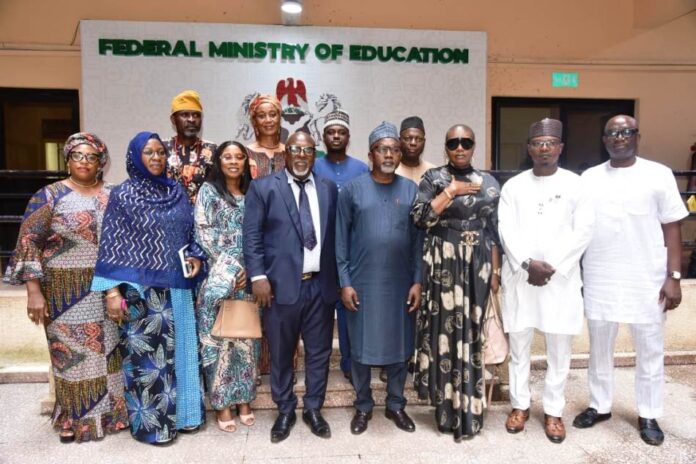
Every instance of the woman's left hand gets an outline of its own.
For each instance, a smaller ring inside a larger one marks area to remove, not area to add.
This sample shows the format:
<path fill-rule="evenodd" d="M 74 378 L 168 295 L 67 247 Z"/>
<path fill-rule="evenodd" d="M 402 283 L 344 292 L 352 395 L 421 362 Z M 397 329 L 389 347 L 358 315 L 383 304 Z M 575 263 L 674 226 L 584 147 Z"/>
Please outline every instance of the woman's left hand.
<path fill-rule="evenodd" d="M 499 291 L 500 287 L 500 276 L 494 273 L 491 277 L 491 290 L 493 293 L 497 293 Z"/>
<path fill-rule="evenodd" d="M 200 272 L 201 266 L 201 262 L 198 258 L 192 257 L 188 257 L 184 260 L 187 262 L 191 265 L 191 272 L 188 278 L 194 278 Z"/>

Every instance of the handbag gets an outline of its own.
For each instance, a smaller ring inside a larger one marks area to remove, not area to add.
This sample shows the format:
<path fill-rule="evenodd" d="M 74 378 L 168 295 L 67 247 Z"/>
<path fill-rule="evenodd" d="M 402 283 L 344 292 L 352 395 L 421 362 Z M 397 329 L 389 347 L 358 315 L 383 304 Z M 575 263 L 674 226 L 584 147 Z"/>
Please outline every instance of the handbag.
<path fill-rule="evenodd" d="M 504 333 L 502 321 L 500 315 L 500 291 L 495 293 L 491 292 L 488 299 L 483 329 L 484 342 L 483 351 L 484 365 L 500 364 L 505 361 L 509 352 L 509 343 L 506 334 Z"/>
<path fill-rule="evenodd" d="M 258 305 L 254 301 L 234 299 L 226 299 L 222 301 L 211 332 L 211 336 L 215 338 L 228 339 L 253 339 L 262 337 L 261 324 Z"/>

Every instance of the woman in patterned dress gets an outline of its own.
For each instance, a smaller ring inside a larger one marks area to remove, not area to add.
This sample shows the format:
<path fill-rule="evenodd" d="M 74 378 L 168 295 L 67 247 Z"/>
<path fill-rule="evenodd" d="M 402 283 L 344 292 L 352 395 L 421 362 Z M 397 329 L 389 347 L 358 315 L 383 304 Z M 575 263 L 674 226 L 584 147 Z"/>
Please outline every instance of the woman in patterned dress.
<path fill-rule="evenodd" d="M 106 291 L 107 311 L 110 318 L 120 323 L 124 321 L 121 344 L 127 403 L 132 436 L 140 441 L 157 445 L 170 443 L 181 432 L 195 432 L 205 418 L 197 348 L 198 344 L 192 292 L 198 282 L 195 278 L 206 255 L 193 239 L 193 208 L 181 184 L 166 176 L 167 151 L 158 135 L 151 132 L 140 132 L 129 143 L 126 162 L 129 179 L 113 189 L 106 209 L 92 289 Z M 178 254 L 185 249 L 185 262 L 191 271 L 186 275 Z"/>
<path fill-rule="evenodd" d="M 248 426 L 254 425 L 255 419 L 249 403 L 256 397 L 257 366 L 260 350 L 260 339 L 246 339 L 222 340 L 214 338 L 210 334 L 222 301 L 229 298 L 246 299 L 245 287 L 246 283 L 242 247 L 242 225 L 244 213 L 244 196 L 251 181 L 251 175 L 247 150 L 241 143 L 227 141 L 220 145 L 213 157 L 211 170 L 207 180 L 200 189 L 195 208 L 196 239 L 208 255 L 209 274 L 198 292 L 197 313 L 202 364 L 211 405 L 215 409 L 219 429 L 228 432 L 235 432 L 236 426 L 231 409 L 236 404 L 241 423 Z"/>
<path fill-rule="evenodd" d="M 423 298 L 417 321 L 417 370 L 415 378 L 416 386 L 420 398 L 427 399 L 435 406 L 435 417 L 438 429 L 444 433 L 452 433 L 456 441 L 474 436 L 483 427 L 484 385 L 481 332 L 484 311 L 490 290 L 497 291 L 500 284 L 500 260 L 497 229 L 497 206 L 499 199 L 499 185 L 493 177 L 474 169 L 471 165 L 475 144 L 475 135 L 469 127 L 457 124 L 447 132 L 445 149 L 449 162 L 444 166 L 427 170 L 419 186 L 419 191 L 411 213 L 415 224 L 427 230 L 424 251 Z"/>
<path fill-rule="evenodd" d="M 5 282 L 16 285 L 26 284 L 28 296 L 28 316 L 32 322 L 45 328 L 54 378 L 56 399 L 52 421 L 62 442 L 81 441 L 102 438 L 105 433 L 118 431 L 129 426 L 124 397 L 124 390 L 116 324 L 106 318 L 103 293 L 90 291 L 103 215 L 112 186 L 101 181 L 102 171 L 108 160 L 108 151 L 103 142 L 93 134 L 77 133 L 68 138 L 64 147 L 64 155 L 69 175 L 67 179 L 48 185 L 37 192 L 29 202 L 20 231 L 16 249 L 5 274 Z"/>

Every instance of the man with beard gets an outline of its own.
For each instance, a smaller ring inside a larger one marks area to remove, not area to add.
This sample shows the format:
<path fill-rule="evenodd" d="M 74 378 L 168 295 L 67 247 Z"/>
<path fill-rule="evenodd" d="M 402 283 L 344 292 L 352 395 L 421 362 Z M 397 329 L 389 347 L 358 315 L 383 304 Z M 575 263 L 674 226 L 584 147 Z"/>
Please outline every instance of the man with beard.
<path fill-rule="evenodd" d="M 335 182 L 340 192 L 343 184 L 360 175 L 368 172 L 368 166 L 363 162 L 347 155 L 347 148 L 350 138 L 349 114 L 339 109 L 327 115 L 327 119 L 323 129 L 323 140 L 327 152 L 326 156 L 315 161 L 314 172 L 323 177 L 328 178 Z M 341 356 L 340 367 L 345 379 L 351 380 L 351 374 L 350 341 L 346 324 L 345 308 L 339 300 L 336 307 L 337 323 L 338 328 L 339 346 Z"/>
<path fill-rule="evenodd" d="M 594 215 L 582 188 L 580 176 L 557 166 L 562 149 L 562 122 L 546 118 L 532 124 L 529 129 L 528 150 L 534 167 L 511 178 L 502 188 L 498 212 L 498 228 L 502 245 L 505 252 L 501 273 L 503 293 L 502 311 L 505 330 L 509 333 L 511 359 L 509 365 L 510 400 L 513 408 L 505 424 L 507 431 L 514 434 L 522 431 L 529 416 L 530 396 L 529 380 L 531 355 L 530 351 L 535 329 L 544 333 L 546 342 L 547 368 L 543 398 L 546 436 L 554 443 L 561 443 L 567 434 L 561 418 L 565 402 L 564 388 L 570 367 L 572 337 L 583 329 L 583 307 L 580 259 L 591 237 Z"/>
<path fill-rule="evenodd" d="M 315 142 L 309 134 L 297 131 L 289 137 L 285 146 L 285 169 L 253 181 L 245 197 L 246 206 L 243 227 L 243 246 L 246 271 L 252 284 L 252 291 L 259 305 L 264 308 L 263 323 L 268 338 L 271 364 L 271 389 L 273 401 L 278 405 L 279 414 L 271 430 L 271 441 L 275 443 L 287 438 L 296 420 L 297 397 L 293 391 L 293 354 L 301 335 L 304 342 L 306 390 L 302 417 L 315 435 L 325 438 L 331 437 L 330 427 L 320 413 L 325 398 L 332 345 L 333 325 L 333 308 L 338 297 L 337 288 L 335 250 L 335 223 L 337 188 L 333 182 L 312 173 L 315 153 Z"/>
<path fill-rule="evenodd" d="M 400 131 L 400 138 L 402 153 L 402 157 L 401 162 L 396 170 L 396 174 L 406 177 L 419 184 L 424 173 L 429 169 L 435 166 L 427 161 L 421 159 L 425 146 L 426 139 L 423 121 L 419 116 L 412 116 L 404 119 L 401 124 Z"/>
<path fill-rule="evenodd" d="M 415 431 L 415 425 L 405 411 L 404 387 L 407 375 L 407 360 L 414 350 L 414 311 L 420 306 L 421 282 L 422 235 L 410 219 L 410 210 L 417 192 L 417 186 L 411 181 L 395 174 L 401 158 L 401 149 L 395 125 L 384 122 L 369 135 L 369 158 L 372 163 L 372 172 L 358 177 L 344 185 L 339 194 L 336 231 L 336 250 L 342 301 L 348 312 L 346 316 L 351 345 L 352 374 L 356 397 L 354 404 L 356 411 L 351 423 L 351 433 L 362 434 L 367 428 L 374 404 L 370 387 L 372 365 L 385 366 L 387 374 L 387 394 L 385 415 L 401 429 L 410 432 Z"/>
<path fill-rule="evenodd" d="M 202 126 L 203 116 L 199 93 L 192 90 L 185 90 L 172 99 L 170 119 L 176 130 L 176 135 L 170 139 L 163 142 L 169 154 L 167 162 L 168 166 L 168 176 L 182 184 L 192 203 L 194 203 L 198 190 L 205 180 L 207 172 L 211 164 L 211 158 L 217 147 L 214 143 L 199 138 Z"/>
<path fill-rule="evenodd" d="M 663 165 L 638 156 L 639 129 L 635 118 L 619 114 L 608 121 L 604 130 L 603 142 L 610 156 L 610 160 L 586 171 L 582 176 L 586 191 L 590 193 L 597 215 L 595 230 L 583 260 L 584 298 L 590 338 L 590 357 L 588 371 L 590 406 L 575 418 L 573 425 L 578 428 L 587 428 L 610 418 L 613 393 L 614 347 L 619 323 L 627 323 L 631 330 L 636 356 L 635 394 L 638 412 L 638 428 L 644 443 L 659 446 L 665 439 L 656 419 L 663 414 L 664 364 L 664 323 L 667 311 L 675 309 L 681 303 L 680 274 L 682 252 L 680 222 L 688 213 L 682 201 L 672 171 Z"/>

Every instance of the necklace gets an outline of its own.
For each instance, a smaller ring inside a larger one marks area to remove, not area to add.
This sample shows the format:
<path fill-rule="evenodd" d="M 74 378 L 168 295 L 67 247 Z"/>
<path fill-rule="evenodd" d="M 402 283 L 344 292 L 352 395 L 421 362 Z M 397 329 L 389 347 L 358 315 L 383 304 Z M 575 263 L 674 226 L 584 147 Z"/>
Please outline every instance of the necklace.
<path fill-rule="evenodd" d="M 269 146 L 265 145 L 259 140 L 257 140 L 257 143 L 260 147 L 271 150 L 274 150 L 278 148 L 280 144 L 280 141 L 279 141 L 273 146 Z"/>
<path fill-rule="evenodd" d="M 95 186 L 99 183 L 99 179 L 96 179 L 94 183 L 90 184 L 84 184 L 77 181 L 72 178 L 72 176 L 69 176 L 68 179 L 70 182 L 78 186 L 86 188 L 90 188 Z"/>

